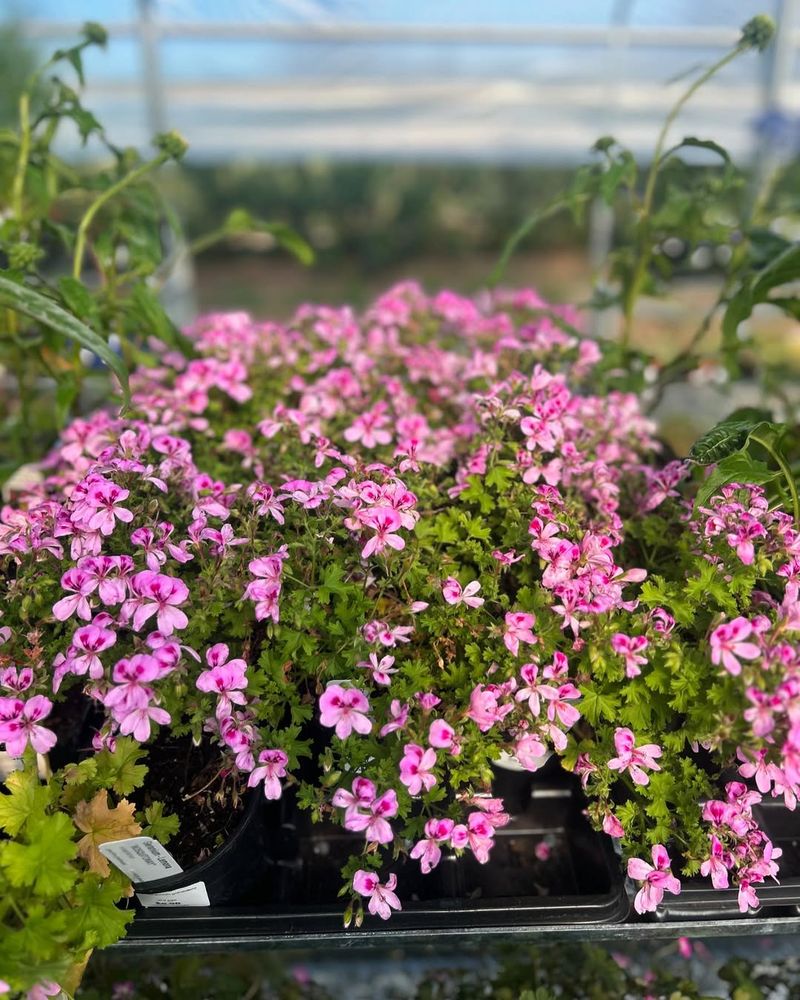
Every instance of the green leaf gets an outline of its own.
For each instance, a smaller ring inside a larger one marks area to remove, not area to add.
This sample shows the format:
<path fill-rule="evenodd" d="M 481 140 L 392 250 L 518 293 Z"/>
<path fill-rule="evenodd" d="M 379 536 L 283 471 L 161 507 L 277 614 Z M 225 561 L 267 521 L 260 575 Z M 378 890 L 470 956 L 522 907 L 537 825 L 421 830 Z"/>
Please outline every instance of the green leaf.
<path fill-rule="evenodd" d="M 147 766 L 138 762 L 145 756 L 145 751 L 130 737 L 117 738 L 114 751 L 104 750 L 95 755 L 97 766 L 97 780 L 99 787 L 106 787 L 123 796 L 131 794 L 136 788 L 140 787 L 147 773 Z"/>
<path fill-rule="evenodd" d="M 5 870 L 10 883 L 16 887 L 31 887 L 39 896 L 54 897 L 70 890 L 77 877 L 77 870 L 69 864 L 77 855 L 77 845 L 72 839 L 74 828 L 69 818 L 63 812 L 47 816 L 31 818 L 26 825 L 26 843 L 8 842 L 0 845 L 0 864 Z"/>
<path fill-rule="evenodd" d="M 744 282 L 729 302 L 722 322 L 723 344 L 724 349 L 731 357 L 736 350 L 738 328 L 741 323 L 750 316 L 756 305 L 770 302 L 769 294 L 773 289 L 794 281 L 800 278 L 800 242 L 790 245 L 773 259 L 749 281 Z M 781 298 L 779 307 L 789 312 L 786 298 Z"/>
<path fill-rule="evenodd" d="M 254 217 L 244 209 L 239 208 L 232 211 L 225 221 L 223 228 L 226 234 L 232 234 L 252 232 L 265 232 L 273 236 L 278 244 L 291 253 L 302 263 L 308 266 L 314 262 L 315 256 L 313 249 L 294 229 L 286 224 L 278 222 L 267 222 Z"/>
<path fill-rule="evenodd" d="M 175 815 L 164 815 L 164 803 L 156 801 L 144 810 L 143 834 L 154 838 L 162 844 L 166 844 L 179 830 L 179 818 Z"/>
<path fill-rule="evenodd" d="M 693 136 L 683 137 L 681 141 L 664 153 L 660 162 L 663 163 L 678 151 L 683 148 L 700 148 L 713 152 L 723 160 L 727 167 L 732 167 L 732 162 L 730 156 L 727 150 L 713 140 L 701 139 Z"/>
<path fill-rule="evenodd" d="M 716 467 L 698 489 L 695 500 L 695 507 L 704 506 L 716 492 L 726 485 L 736 482 L 744 484 L 751 483 L 763 486 L 782 477 L 780 472 L 769 468 L 766 464 L 754 458 L 747 451 L 743 450 L 728 456 L 718 463 Z"/>
<path fill-rule="evenodd" d="M 90 292 L 82 282 L 74 277 L 65 275 L 59 278 L 57 285 L 63 303 L 75 316 L 86 319 L 96 315 L 96 304 Z"/>
<path fill-rule="evenodd" d="M 0 828 L 12 837 L 16 836 L 31 816 L 43 815 L 50 798 L 48 789 L 40 781 L 35 767 L 28 766 L 24 769 L 12 771 L 4 783 L 8 794 L 0 795 Z"/>
<path fill-rule="evenodd" d="M 187 357 L 193 356 L 195 352 L 193 342 L 181 332 L 169 317 L 153 290 L 143 282 L 139 282 L 135 286 L 128 301 L 131 307 L 131 315 L 137 322 L 136 333 L 154 336 L 164 344 L 178 350 Z"/>
<path fill-rule="evenodd" d="M 694 461 L 703 466 L 714 464 L 738 451 L 744 445 L 750 432 L 758 421 L 735 421 L 727 420 L 718 424 L 700 437 L 690 448 L 689 457 Z"/>
<path fill-rule="evenodd" d="M 128 925 L 134 917 L 134 912 L 121 910 L 116 905 L 122 895 L 121 888 L 114 879 L 103 879 L 87 876 L 76 888 L 74 895 L 74 909 L 71 914 L 73 935 L 79 935 L 82 942 L 82 949 L 108 947 L 124 936 Z"/>
<path fill-rule="evenodd" d="M 59 305 L 39 292 L 24 285 L 12 281 L 0 274 L 0 304 L 22 314 L 76 342 L 96 355 L 117 375 L 122 388 L 124 404 L 128 405 L 130 400 L 127 370 L 122 360 L 97 333 Z"/>

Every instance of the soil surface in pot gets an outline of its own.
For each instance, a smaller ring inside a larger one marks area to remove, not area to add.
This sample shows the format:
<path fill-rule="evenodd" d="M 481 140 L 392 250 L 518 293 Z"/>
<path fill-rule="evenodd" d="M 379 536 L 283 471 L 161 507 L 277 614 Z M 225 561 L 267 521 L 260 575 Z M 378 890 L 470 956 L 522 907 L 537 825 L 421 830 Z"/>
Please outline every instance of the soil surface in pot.
<path fill-rule="evenodd" d="M 164 804 L 164 814 L 176 814 L 179 819 L 179 831 L 165 846 L 184 870 L 204 860 L 231 837 L 243 816 L 246 783 L 240 775 L 234 775 L 223 763 L 219 748 L 205 742 L 196 747 L 190 737 L 177 738 L 164 735 L 148 747 L 146 791 L 134 797 L 142 808 L 157 800 Z"/>

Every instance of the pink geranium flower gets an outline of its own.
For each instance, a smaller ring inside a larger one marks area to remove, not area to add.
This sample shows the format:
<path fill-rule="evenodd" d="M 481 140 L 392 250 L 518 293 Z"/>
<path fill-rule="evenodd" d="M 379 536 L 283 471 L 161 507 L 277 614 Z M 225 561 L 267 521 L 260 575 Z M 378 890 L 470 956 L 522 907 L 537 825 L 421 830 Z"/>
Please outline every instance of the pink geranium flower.
<path fill-rule="evenodd" d="M 0 699 L 0 702 L 14 702 L 14 714 L 9 718 L 4 718 L 6 712 L 0 712 L 0 742 L 5 742 L 7 754 L 15 758 L 22 756 L 28 743 L 37 753 L 46 754 L 56 745 L 57 738 L 54 732 L 39 724 L 51 713 L 53 703 L 43 695 L 36 695 L 25 702 L 15 699 Z"/>
<path fill-rule="evenodd" d="M 627 770 L 636 784 L 643 786 L 649 784 L 649 776 L 645 773 L 644 768 L 657 771 L 661 770 L 655 759 L 662 755 L 662 749 L 656 744 L 646 744 L 639 747 L 635 747 L 635 736 L 630 729 L 619 727 L 615 730 L 614 741 L 618 756 L 608 761 L 608 765 L 610 769 L 622 772 Z"/>
<path fill-rule="evenodd" d="M 368 510 L 360 515 L 360 520 L 363 525 L 374 530 L 375 534 L 366 542 L 361 553 L 362 558 L 367 558 L 373 554 L 382 552 L 388 547 L 395 550 L 402 550 L 405 546 L 405 540 L 395 533 L 401 525 L 400 515 L 393 509 L 389 507 L 377 507 Z"/>
<path fill-rule="evenodd" d="M 513 703 L 504 705 L 500 703 L 500 698 L 503 692 L 494 686 L 477 685 L 471 694 L 470 705 L 467 716 L 474 721 L 482 732 L 487 732 L 497 723 L 502 721 L 513 709 Z"/>
<path fill-rule="evenodd" d="M 117 520 L 127 523 L 133 521 L 133 512 L 120 505 L 129 497 L 129 491 L 118 486 L 113 482 L 102 480 L 90 486 L 85 502 L 88 506 L 96 510 L 89 518 L 87 526 L 91 531 L 99 531 L 104 535 L 109 535 L 113 532 Z"/>
<path fill-rule="evenodd" d="M 376 653 L 371 653 L 368 661 L 360 661 L 357 665 L 362 668 L 370 670 L 374 681 L 379 684 L 386 686 L 390 685 L 391 681 L 391 675 L 397 672 L 397 668 L 392 667 L 396 659 L 392 656 L 384 656 L 379 661 Z"/>
<path fill-rule="evenodd" d="M 731 675 L 738 676 L 741 672 L 741 664 L 739 660 L 753 660 L 762 655 L 760 647 L 755 643 L 747 641 L 753 632 L 753 624 L 744 617 L 738 617 L 730 622 L 719 626 L 710 634 L 711 656 L 712 663 L 717 665 L 721 662 L 723 666 Z"/>
<path fill-rule="evenodd" d="M 393 842 L 394 836 L 388 820 L 397 814 L 398 806 L 396 792 L 392 788 L 369 803 L 346 809 L 344 824 L 346 829 L 357 832 L 364 831 L 367 843 L 387 844 Z"/>
<path fill-rule="evenodd" d="M 479 581 L 472 581 L 462 589 L 461 585 L 454 577 L 448 577 L 442 584 L 443 597 L 448 604 L 454 606 L 462 603 L 473 609 L 484 605 L 484 598 L 476 596 L 481 587 Z"/>
<path fill-rule="evenodd" d="M 138 742 L 144 742 L 150 738 L 151 721 L 165 726 L 172 720 L 168 712 L 154 705 L 146 705 L 141 707 L 132 708 L 120 721 L 120 731 L 122 735 L 133 735 Z"/>
<path fill-rule="evenodd" d="M 655 910 L 662 901 L 665 891 L 678 896 L 681 889 L 680 881 L 672 875 L 670 858 L 663 845 L 658 844 L 653 847 L 651 852 L 653 864 L 649 864 L 642 859 L 632 858 L 628 860 L 627 873 L 630 878 L 644 883 L 635 896 L 634 907 L 639 914 Z"/>
<path fill-rule="evenodd" d="M 206 660 L 211 669 L 201 672 L 196 681 L 196 686 L 200 691 L 213 693 L 218 696 L 217 717 L 225 716 L 230 714 L 232 704 L 245 705 L 247 700 L 243 692 L 247 688 L 246 663 L 242 658 L 229 660 L 229 647 L 223 643 L 217 643 L 206 651 Z"/>
<path fill-rule="evenodd" d="M 392 699 L 390 707 L 391 720 L 382 727 L 379 732 L 379 736 L 383 738 L 393 732 L 398 732 L 405 728 L 408 719 L 409 709 L 408 704 L 404 704 L 398 699 Z"/>
<path fill-rule="evenodd" d="M 536 644 L 537 640 L 531 629 L 535 623 L 535 616 L 531 613 L 514 612 L 505 614 L 505 630 L 503 638 L 506 647 L 513 656 L 518 655 L 520 643 Z"/>
<path fill-rule="evenodd" d="M 330 683 L 320 698 L 319 703 L 321 714 L 320 722 L 323 726 L 335 728 L 337 738 L 346 739 L 353 730 L 361 734 L 368 734 L 372 728 L 372 722 L 367 716 L 370 707 L 367 695 L 355 688 L 343 688 L 340 684 Z"/>
<path fill-rule="evenodd" d="M 276 800 L 281 797 L 282 791 L 280 779 L 286 777 L 286 766 L 288 762 L 288 757 L 285 752 L 279 749 L 266 749 L 259 753 L 258 760 L 260 765 L 253 770 L 248 779 L 248 787 L 254 787 L 263 781 L 265 798 L 269 800 Z"/>
<path fill-rule="evenodd" d="M 141 596 L 141 600 L 133 613 L 133 627 L 137 632 L 155 614 L 159 631 L 166 636 L 187 626 L 188 618 L 179 606 L 189 599 L 189 590 L 185 583 L 177 578 L 146 570 L 137 574 L 133 579 L 134 586 Z"/>
<path fill-rule="evenodd" d="M 648 662 L 647 657 L 640 655 L 642 651 L 649 646 L 649 641 L 646 636 L 628 636 L 623 633 L 615 633 L 611 638 L 611 646 L 614 651 L 624 657 L 626 673 L 626 677 L 630 679 L 641 674 L 640 666 Z"/>
<path fill-rule="evenodd" d="M 425 837 L 414 845 L 410 853 L 411 858 L 420 861 L 420 867 L 423 874 L 429 874 L 431 870 L 437 866 L 441 859 L 442 853 L 440 845 L 447 842 L 450 838 L 454 827 L 454 821 L 448 818 L 434 819 L 427 820 L 424 829 Z"/>
<path fill-rule="evenodd" d="M 447 749 L 452 748 L 455 742 L 455 733 L 452 727 L 444 720 L 440 719 L 436 719 L 431 724 L 429 728 L 428 741 L 431 746 L 436 748 Z"/>
<path fill-rule="evenodd" d="M 389 877 L 385 885 L 382 886 L 376 873 L 358 869 L 353 878 L 353 887 L 356 892 L 365 897 L 369 897 L 368 908 L 369 912 L 386 920 L 391 916 L 391 911 L 402 909 L 400 901 L 394 891 L 398 880 L 393 872 Z"/>
<path fill-rule="evenodd" d="M 415 796 L 421 794 L 422 790 L 429 791 L 436 783 L 436 776 L 431 772 L 437 761 L 436 751 L 432 749 L 424 749 L 416 744 L 407 744 L 404 748 L 404 756 L 399 763 L 400 780 L 407 788 L 410 795 Z"/>
<path fill-rule="evenodd" d="M 62 599 L 53 606 L 53 614 L 58 621 L 64 621 L 77 611 L 78 617 L 88 621 L 92 616 L 88 596 L 94 592 L 98 585 L 96 578 L 84 571 L 77 568 L 73 568 L 66 571 L 61 578 L 62 589 L 73 592 L 68 596 Z"/>

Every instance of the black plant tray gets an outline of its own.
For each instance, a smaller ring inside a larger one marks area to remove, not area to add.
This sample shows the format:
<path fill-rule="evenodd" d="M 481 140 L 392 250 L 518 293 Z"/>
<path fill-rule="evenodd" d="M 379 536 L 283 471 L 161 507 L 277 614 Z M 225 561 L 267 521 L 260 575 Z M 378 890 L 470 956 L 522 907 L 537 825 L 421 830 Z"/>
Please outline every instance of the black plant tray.
<path fill-rule="evenodd" d="M 523 810 L 505 828 L 498 830 L 489 863 L 480 866 L 469 853 L 459 859 L 445 857 L 431 874 L 422 876 L 417 861 L 399 861 L 390 867 L 396 872 L 403 909 L 386 922 L 367 914 L 363 928 L 345 930 L 342 925 L 343 900 L 338 897 L 341 867 L 363 844 L 363 835 L 348 833 L 335 825 L 311 826 L 286 798 L 279 803 L 272 820 L 270 852 L 273 862 L 265 878 L 253 886 L 248 905 L 234 908 L 150 909 L 139 911 L 127 936 L 131 944 L 207 940 L 251 940 L 261 943 L 291 941 L 301 946 L 304 939 L 352 941 L 360 935 L 389 939 L 404 932 L 445 931 L 618 923 L 625 920 L 630 910 L 619 861 L 610 838 L 592 831 L 582 811 L 585 804 L 577 781 L 564 773 L 535 784 Z M 546 862 L 538 859 L 534 850 L 544 841 L 550 852 Z"/>
<path fill-rule="evenodd" d="M 768 834 L 775 847 L 780 847 L 784 853 L 778 861 L 780 885 L 770 880 L 754 886 L 761 903 L 759 910 L 744 914 L 739 911 L 736 890 L 715 890 L 707 878 L 683 879 L 680 896 L 665 896 L 663 903 L 656 912 L 656 919 L 666 921 L 699 919 L 744 918 L 771 913 L 800 914 L 800 810 L 791 813 L 780 800 L 766 800 L 753 807 L 753 813 L 762 829 Z"/>

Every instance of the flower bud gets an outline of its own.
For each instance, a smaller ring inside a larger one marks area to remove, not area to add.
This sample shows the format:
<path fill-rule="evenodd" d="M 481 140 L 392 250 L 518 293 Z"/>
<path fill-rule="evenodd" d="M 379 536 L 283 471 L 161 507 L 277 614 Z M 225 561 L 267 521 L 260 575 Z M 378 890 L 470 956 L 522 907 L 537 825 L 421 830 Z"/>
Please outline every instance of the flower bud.
<path fill-rule="evenodd" d="M 102 25 L 96 22 L 86 22 L 83 26 L 83 36 L 87 43 L 104 47 L 107 43 L 108 37 L 108 33 Z"/>
<path fill-rule="evenodd" d="M 153 145 L 163 153 L 175 160 L 180 160 L 185 154 L 188 149 L 188 142 L 175 130 L 165 133 L 160 133 L 153 138 Z"/>
<path fill-rule="evenodd" d="M 754 17 L 743 26 L 740 44 L 750 48 L 754 48 L 760 51 L 764 51 L 774 36 L 775 30 L 775 24 L 772 18 L 765 14 L 761 14 Z"/>

